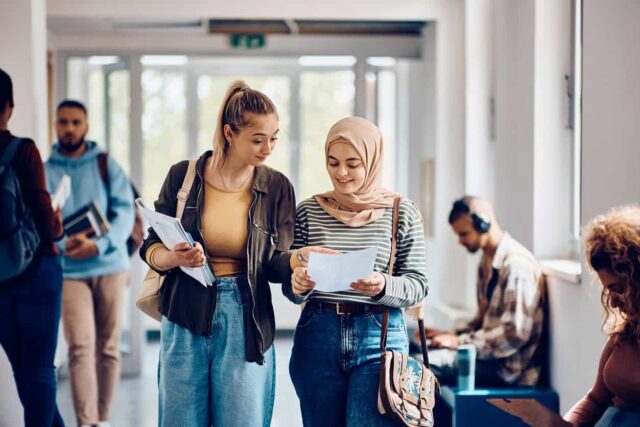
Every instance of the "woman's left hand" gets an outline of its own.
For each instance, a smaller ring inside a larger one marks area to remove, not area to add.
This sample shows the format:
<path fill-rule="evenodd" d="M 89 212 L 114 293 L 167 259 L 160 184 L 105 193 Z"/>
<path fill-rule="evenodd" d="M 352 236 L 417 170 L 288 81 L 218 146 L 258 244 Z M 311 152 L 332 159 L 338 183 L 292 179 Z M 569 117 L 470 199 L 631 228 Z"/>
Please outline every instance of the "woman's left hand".
<path fill-rule="evenodd" d="M 355 282 L 352 282 L 350 285 L 352 289 L 360 293 L 368 296 L 373 297 L 379 294 L 383 291 L 386 284 L 386 280 L 382 274 L 378 272 L 374 272 L 369 278 L 365 279 L 361 279 Z"/>

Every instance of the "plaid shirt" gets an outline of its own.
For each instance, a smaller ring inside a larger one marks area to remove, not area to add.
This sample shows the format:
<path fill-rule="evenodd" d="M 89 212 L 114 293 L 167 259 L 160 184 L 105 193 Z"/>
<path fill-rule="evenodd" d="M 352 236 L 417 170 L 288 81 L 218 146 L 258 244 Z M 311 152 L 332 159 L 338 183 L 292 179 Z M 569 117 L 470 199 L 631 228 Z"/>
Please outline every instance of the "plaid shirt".
<path fill-rule="evenodd" d="M 506 383 L 528 386 L 537 384 L 541 366 L 541 359 L 537 353 L 543 332 L 544 314 L 544 281 L 540 267 L 532 253 L 506 233 L 497 247 L 493 262 L 484 254 L 479 265 L 477 295 L 479 309 L 475 317 L 463 328 L 458 331 L 460 344 L 473 344 L 477 350 L 477 356 L 479 360 L 498 359 L 499 365 L 498 374 Z M 489 299 L 487 292 L 494 270 L 498 275 L 494 290 Z"/>

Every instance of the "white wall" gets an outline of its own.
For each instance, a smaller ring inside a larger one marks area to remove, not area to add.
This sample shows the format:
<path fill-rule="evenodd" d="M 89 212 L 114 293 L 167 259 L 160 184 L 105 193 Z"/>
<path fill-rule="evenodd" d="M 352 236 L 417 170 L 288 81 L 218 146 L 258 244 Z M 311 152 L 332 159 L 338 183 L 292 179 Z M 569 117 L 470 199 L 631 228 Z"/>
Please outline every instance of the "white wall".
<path fill-rule="evenodd" d="M 2 7 L 3 11 L 11 10 L 11 13 L 0 13 L 0 50 L 2 54 L 2 59 L 0 65 L 12 78 L 14 87 L 15 110 L 10 123 L 10 129 L 16 134 L 33 138 L 38 145 L 41 151 L 48 152 L 48 138 L 46 64 L 46 17 L 45 0 L 3 0 Z"/>
<path fill-rule="evenodd" d="M 583 274 L 582 283 L 576 284 L 552 276 L 547 279 L 549 296 L 550 326 L 550 373 L 551 385 L 560 395 L 560 409 L 563 414 L 590 389 L 595 378 L 599 356 L 604 343 L 604 336 L 600 331 L 602 310 L 599 302 L 599 285 L 596 279 L 587 274 Z"/>
<path fill-rule="evenodd" d="M 439 300 L 449 305 L 458 306 L 465 304 L 466 298 L 460 298 L 460 291 L 466 292 L 466 255 L 459 249 L 448 225 L 447 217 L 452 201 L 464 193 L 465 181 L 465 41 L 465 10 L 464 1 L 448 1 L 435 23 L 426 28 L 423 55 L 426 84 L 425 89 L 428 105 L 423 123 L 425 140 L 417 142 L 417 148 L 422 144 L 427 144 L 423 149 L 416 148 L 416 153 L 433 157 L 435 161 L 434 234 L 427 239 L 427 251 L 431 296 L 430 301 Z M 427 312 L 430 306 L 428 301 Z"/>
<path fill-rule="evenodd" d="M 494 0 L 467 0 L 465 14 L 466 32 L 465 36 L 466 52 L 466 73 L 465 77 L 466 85 L 465 91 L 466 99 L 466 135 L 465 190 L 467 194 L 483 197 L 490 201 L 495 201 L 496 153 L 496 145 L 492 135 L 491 124 L 492 117 L 490 104 L 494 88 Z"/>
<path fill-rule="evenodd" d="M 500 224 L 525 246 L 531 248 L 533 241 L 533 179 L 534 97 L 534 64 L 535 0 L 512 1 L 508 0 L 496 0 L 495 31 L 496 74 L 495 79 L 497 167 L 496 174 L 495 205 L 497 217 Z"/>
<path fill-rule="evenodd" d="M 584 0 L 583 94 L 582 205 L 582 217 L 583 223 L 612 206 L 640 201 L 640 170 L 638 163 L 640 156 L 640 82 L 638 78 L 640 74 L 640 2 L 633 0 L 614 0 L 605 3 L 593 0 Z"/>

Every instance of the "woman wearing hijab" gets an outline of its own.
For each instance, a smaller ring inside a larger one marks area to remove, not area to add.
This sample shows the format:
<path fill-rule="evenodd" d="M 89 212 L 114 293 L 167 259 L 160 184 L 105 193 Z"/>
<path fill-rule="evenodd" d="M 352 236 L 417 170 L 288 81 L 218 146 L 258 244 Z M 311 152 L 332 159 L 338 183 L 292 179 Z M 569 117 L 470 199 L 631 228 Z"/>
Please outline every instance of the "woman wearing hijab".
<path fill-rule="evenodd" d="M 403 198 L 399 206 L 396 261 L 393 272 L 387 271 L 390 259 L 394 200 L 398 195 L 377 186 L 381 173 L 383 141 L 380 131 L 374 124 L 362 118 L 350 117 L 338 121 L 330 130 L 325 144 L 326 164 L 334 189 L 303 201 L 297 208 L 293 248 L 300 249 L 291 256 L 292 280 L 282 286 L 287 297 L 296 303 L 306 302 L 295 332 L 290 368 L 291 377 L 301 404 L 304 426 L 360 426 L 365 419 L 368 426 L 394 425 L 377 411 L 377 399 L 380 365 L 380 342 L 383 314 L 386 309 L 390 309 L 387 348 L 407 352 L 408 340 L 401 308 L 419 303 L 427 295 L 427 281 L 425 273 L 425 247 L 421 215 L 413 202 Z M 315 284 L 307 272 L 308 246 L 319 246 L 342 253 L 373 247 L 377 248 L 374 272 L 369 276 L 344 286 L 350 289 L 333 293 L 314 290 Z"/>

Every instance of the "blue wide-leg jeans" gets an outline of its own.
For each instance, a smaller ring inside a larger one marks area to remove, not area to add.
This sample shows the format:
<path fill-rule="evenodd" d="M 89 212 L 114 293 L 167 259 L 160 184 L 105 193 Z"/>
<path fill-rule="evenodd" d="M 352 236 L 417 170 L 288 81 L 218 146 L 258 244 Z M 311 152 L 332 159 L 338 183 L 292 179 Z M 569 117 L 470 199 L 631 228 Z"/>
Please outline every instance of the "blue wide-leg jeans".
<path fill-rule="evenodd" d="M 212 322 L 212 334 L 206 337 L 197 335 L 163 317 L 161 325 L 161 345 L 159 367 L 159 411 L 158 426 L 163 427 L 232 427 L 236 426 L 265 427 L 270 426 L 275 396 L 275 352 L 273 346 L 265 353 L 265 364 L 248 363 L 246 358 L 243 310 L 249 310 L 251 296 L 246 277 L 217 278 L 217 303 Z"/>

